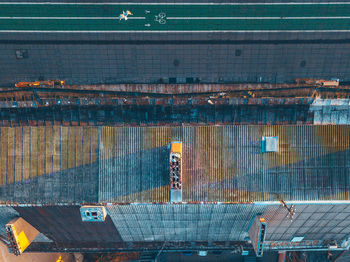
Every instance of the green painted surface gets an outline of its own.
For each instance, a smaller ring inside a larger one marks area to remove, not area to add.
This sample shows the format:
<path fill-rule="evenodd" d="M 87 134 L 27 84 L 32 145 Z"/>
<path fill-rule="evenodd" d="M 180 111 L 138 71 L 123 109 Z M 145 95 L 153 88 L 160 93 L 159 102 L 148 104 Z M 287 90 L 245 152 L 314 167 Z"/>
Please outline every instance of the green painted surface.
<path fill-rule="evenodd" d="M 161 31 L 200 31 L 223 30 L 228 31 L 263 30 L 350 30 L 350 4 L 299 4 L 251 5 L 205 4 L 201 5 L 152 5 L 120 4 L 90 5 L 71 4 L 0 4 L 0 30 L 4 31 L 11 30 L 46 31 L 150 31 L 154 30 Z M 119 21 L 118 16 L 124 10 L 129 10 L 134 14 L 126 21 Z M 161 19 L 157 18 L 159 13 L 164 13 L 166 17 Z M 273 19 L 265 19 L 269 17 Z"/>

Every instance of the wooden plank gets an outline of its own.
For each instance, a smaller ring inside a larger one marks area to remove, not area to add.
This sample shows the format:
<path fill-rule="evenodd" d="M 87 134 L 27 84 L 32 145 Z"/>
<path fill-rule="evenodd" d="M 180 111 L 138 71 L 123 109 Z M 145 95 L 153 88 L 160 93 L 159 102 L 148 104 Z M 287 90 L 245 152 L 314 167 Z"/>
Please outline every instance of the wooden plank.
<path fill-rule="evenodd" d="M 10 128 L 5 127 L 3 128 L 1 128 L 1 138 L 0 136 L 1 142 L 0 163 L 0 177 L 1 185 L 7 184 L 6 183 L 7 169 L 8 151 L 8 129 Z"/>
<path fill-rule="evenodd" d="M 60 158 L 61 160 L 61 127 L 58 126 L 54 126 L 53 129 L 53 170 L 51 171 L 55 172 L 59 171 L 61 167 Z"/>
<path fill-rule="evenodd" d="M 90 150 L 91 138 L 89 134 L 89 129 L 91 128 L 87 127 L 89 128 L 83 128 L 83 165 L 86 165 L 90 163 Z"/>
<path fill-rule="evenodd" d="M 41 175 L 45 173 L 45 156 L 46 156 L 45 152 L 46 148 L 45 141 L 45 127 L 38 127 L 38 175 Z"/>
<path fill-rule="evenodd" d="M 90 130 L 91 140 L 91 161 L 92 163 L 96 161 L 97 157 L 98 138 L 98 128 L 93 128 L 93 126 Z"/>
<path fill-rule="evenodd" d="M 37 127 L 31 127 L 30 130 L 30 177 L 32 178 L 37 176 L 38 172 L 38 131 Z"/>
<path fill-rule="evenodd" d="M 113 158 L 116 157 L 117 153 L 116 144 L 116 135 L 115 128 L 111 128 L 112 146 L 112 156 Z"/>
<path fill-rule="evenodd" d="M 107 127 L 102 127 L 100 142 L 101 140 L 102 142 L 103 147 L 101 147 L 101 160 L 105 160 L 111 157 L 110 155 L 111 149 L 111 139 L 110 132 L 111 128 Z"/>
<path fill-rule="evenodd" d="M 23 151 L 23 141 L 22 139 L 23 131 L 22 127 L 16 127 L 15 130 L 15 182 L 21 181 L 22 179 L 22 169 Z"/>
<path fill-rule="evenodd" d="M 46 127 L 45 128 L 45 157 L 46 161 L 45 166 L 45 174 L 51 174 L 53 169 L 53 128 L 50 126 Z"/>
<path fill-rule="evenodd" d="M 75 146 L 76 146 L 75 142 L 76 138 L 76 129 L 74 128 L 69 128 L 68 133 L 68 168 L 72 168 L 75 167 L 75 158 L 76 150 Z"/>
<path fill-rule="evenodd" d="M 64 170 L 68 168 L 67 161 L 68 161 L 67 159 L 68 155 L 67 151 L 68 141 L 68 127 L 61 127 L 61 170 Z"/>
<path fill-rule="evenodd" d="M 83 133 L 83 128 L 79 126 L 74 128 L 76 129 L 76 153 L 76 155 L 75 153 L 76 159 L 76 166 L 81 166 L 83 162 L 83 147 L 82 143 Z"/>
<path fill-rule="evenodd" d="M 15 129 L 13 128 L 9 128 L 8 131 L 8 160 L 7 179 L 7 184 L 10 184 L 14 182 L 14 174 L 15 174 L 14 170 L 15 156 Z"/>
<path fill-rule="evenodd" d="M 26 126 L 24 126 L 23 129 L 23 180 L 24 180 L 29 178 L 30 170 L 30 127 Z"/>

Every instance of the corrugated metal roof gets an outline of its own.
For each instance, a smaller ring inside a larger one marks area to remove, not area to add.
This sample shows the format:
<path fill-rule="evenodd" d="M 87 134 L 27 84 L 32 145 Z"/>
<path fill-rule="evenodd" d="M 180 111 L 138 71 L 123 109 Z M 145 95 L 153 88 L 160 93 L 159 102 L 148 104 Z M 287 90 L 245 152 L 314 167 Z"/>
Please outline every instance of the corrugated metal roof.
<path fill-rule="evenodd" d="M 313 123 L 318 125 L 323 124 L 321 125 L 330 124 L 339 124 L 341 125 L 350 123 L 350 106 L 349 108 L 350 100 L 348 99 L 315 99 L 310 106 L 309 112 L 313 114 Z"/>
<path fill-rule="evenodd" d="M 89 127 L 76 127 L 72 128 L 57 126 L 51 126 L 49 127 L 18 127 L 10 128 L 6 127 L 0 128 L 0 168 L 1 172 L 0 177 L 0 199 L 3 201 L 33 203 L 86 202 L 97 202 L 98 172 L 98 166 L 97 162 L 98 152 L 98 144 L 97 129 Z"/>
<path fill-rule="evenodd" d="M 45 127 L 29 127 L 26 126 L 10 128 L 6 127 L 0 128 L 1 138 L 1 184 L 8 184 L 51 173 L 86 164 L 90 164 L 96 161 L 97 133 L 97 129 L 88 127 L 74 127 L 74 128 L 55 126 Z"/>
<path fill-rule="evenodd" d="M 126 202 L 169 202 L 169 142 L 174 141 L 183 141 L 183 202 L 202 201 L 236 202 L 278 200 L 280 197 L 286 200 L 310 200 L 349 199 L 349 187 L 350 159 L 349 146 L 350 126 L 310 126 L 302 125 L 290 126 L 243 125 L 237 126 L 129 127 L 30 127 L 0 128 L 0 180 L 3 185 L 0 189 L 0 201 L 36 203 Z M 279 136 L 279 152 L 261 153 L 262 136 Z"/>
<path fill-rule="evenodd" d="M 256 216 L 261 215 L 267 222 L 266 240 L 269 246 L 276 246 L 276 241 L 287 241 L 286 245 L 292 245 L 289 240 L 295 236 L 305 236 L 304 240 L 312 243 L 300 242 L 297 246 L 322 244 L 324 240 L 336 240 L 340 243 L 347 238 L 350 232 L 350 204 L 320 203 L 295 203 L 296 213 L 292 221 L 287 218 L 287 210 L 278 203 L 271 204 L 262 203 L 258 204 L 156 204 L 106 205 L 107 213 L 106 221 L 101 223 L 82 223 L 78 206 L 53 206 L 31 207 L 0 207 L 0 228 L 14 217 L 19 215 L 36 228 L 47 237 L 55 241 L 55 246 L 62 248 L 87 248 L 108 249 L 115 245 L 119 248 L 137 246 L 122 242 L 138 242 L 140 246 L 155 242 L 167 241 L 174 242 L 179 241 L 183 242 L 200 241 L 247 241 L 249 227 Z M 293 202 L 288 202 L 289 206 Z"/>
<path fill-rule="evenodd" d="M 102 127 L 102 139 L 104 147 L 101 151 L 101 160 L 114 161 L 116 165 L 106 164 L 107 168 L 101 168 L 99 201 L 135 202 L 169 201 L 168 172 L 167 159 L 169 142 L 174 141 L 183 141 L 183 201 L 253 201 L 276 200 L 280 198 L 298 200 L 347 199 L 349 190 L 347 174 L 350 168 L 349 141 L 350 126 L 215 126 L 189 127 L 159 127 L 155 128 L 137 127 L 120 128 L 116 127 Z M 276 153 L 261 153 L 261 141 L 263 136 L 279 136 L 280 151 Z M 116 188 L 114 183 L 119 183 Z M 151 147 L 155 151 L 149 151 Z"/>
<path fill-rule="evenodd" d="M 267 220 L 268 225 L 267 230 L 266 241 L 290 241 L 293 236 L 304 236 L 306 240 L 329 240 L 333 239 L 342 240 L 350 233 L 350 209 L 348 204 L 296 204 L 296 213 L 292 222 L 286 217 L 288 211 L 279 204 L 258 204 L 219 204 L 153 205 L 137 204 L 139 205 L 107 205 L 108 212 L 123 241 L 240 241 L 244 241 L 248 236 L 248 229 L 256 215 L 260 215 Z"/>
<path fill-rule="evenodd" d="M 124 128 L 102 127 L 101 132 L 100 157 L 101 155 L 100 170 L 99 197 L 100 201 L 133 202 L 169 202 L 169 152 L 170 154 L 169 142 L 176 140 L 181 140 L 183 136 L 183 127 L 177 127 L 170 128 L 166 127 L 162 127 L 142 128 L 138 127 Z"/>
<path fill-rule="evenodd" d="M 199 205 L 195 204 L 183 205 L 111 205 L 106 208 L 123 241 L 222 241 L 239 240 L 243 241 L 247 236 L 247 229 L 251 220 L 256 213 L 262 213 L 266 210 L 267 206 L 246 204 L 236 205 L 223 205 L 209 204 Z"/>

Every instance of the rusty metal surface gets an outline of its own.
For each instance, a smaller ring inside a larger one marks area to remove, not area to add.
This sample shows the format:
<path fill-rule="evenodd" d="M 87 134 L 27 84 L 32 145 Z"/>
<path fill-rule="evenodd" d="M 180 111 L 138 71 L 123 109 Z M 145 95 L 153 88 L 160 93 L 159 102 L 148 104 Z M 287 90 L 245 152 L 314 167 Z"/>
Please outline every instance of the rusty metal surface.
<path fill-rule="evenodd" d="M 313 81 L 309 83 L 287 83 L 283 84 L 263 83 L 248 83 L 226 84 L 205 84 L 201 83 L 187 84 L 109 84 L 87 85 L 65 85 L 64 88 L 51 88 L 56 91 L 62 90 L 72 92 L 77 91 L 106 91 L 115 93 L 140 94 L 171 94 L 175 95 L 184 94 L 193 94 L 212 93 L 229 92 L 252 91 L 262 91 L 289 90 L 294 92 L 299 90 L 301 92 L 305 89 L 319 88 L 323 86 L 316 83 L 318 81 Z M 31 88 L 0 87 L 0 92 L 13 91 L 37 90 L 50 91 L 47 87 L 39 87 Z M 339 86 L 328 86 L 328 89 L 342 90 L 346 90 L 350 89 L 350 86 L 346 85 Z"/>
<path fill-rule="evenodd" d="M 169 94 L 192 93 L 222 92 L 226 91 L 235 90 L 265 89 L 282 88 L 292 88 L 299 87 L 301 84 L 251 84 L 244 83 L 240 84 L 120 84 L 114 85 L 110 84 L 88 85 L 66 85 L 63 89 L 70 90 L 100 91 L 105 91 L 137 93 Z M 25 88 L 5 87 L 0 87 L 0 91 L 12 90 L 25 90 Z M 42 88 L 46 90 L 48 88 Z"/>
<path fill-rule="evenodd" d="M 67 89 L 76 90 L 99 90 L 119 92 L 151 93 L 162 94 L 176 94 L 197 93 L 220 92 L 246 90 L 256 89 L 257 90 L 263 89 L 284 88 L 293 88 L 301 86 L 297 84 L 247 84 L 240 84 L 129 84 L 107 85 L 72 85 L 66 86 Z"/>
<path fill-rule="evenodd" d="M 304 100 L 311 103 L 316 99 L 343 99 L 350 98 L 350 90 L 346 89 L 300 88 L 286 89 L 257 90 L 241 91 L 238 90 L 225 92 L 209 92 L 198 94 L 164 94 L 150 93 L 146 94 L 129 92 L 111 92 L 73 91 L 58 89 L 50 91 L 35 90 L 27 91 L 18 91 L 0 92 L 0 108 L 36 108 L 40 107 L 47 108 L 55 106 L 58 107 L 75 106 L 130 105 L 202 105 L 211 104 L 209 105 L 231 104 L 243 104 L 249 102 L 249 104 L 263 104 L 268 103 L 275 104 L 279 104 L 284 101 L 297 104 Z"/>

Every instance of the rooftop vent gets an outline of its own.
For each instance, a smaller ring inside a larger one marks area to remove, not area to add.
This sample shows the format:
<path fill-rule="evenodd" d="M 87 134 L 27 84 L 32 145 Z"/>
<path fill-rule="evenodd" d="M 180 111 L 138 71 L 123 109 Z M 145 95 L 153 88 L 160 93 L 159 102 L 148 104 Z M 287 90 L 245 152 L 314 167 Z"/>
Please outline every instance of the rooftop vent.
<path fill-rule="evenodd" d="M 279 140 L 277 136 L 273 137 L 262 137 L 262 151 L 263 153 L 268 152 L 278 152 L 279 146 Z"/>
<path fill-rule="evenodd" d="M 82 206 L 80 209 L 81 217 L 83 222 L 104 222 L 107 214 L 104 206 Z"/>
<path fill-rule="evenodd" d="M 9 243 L 9 246 L 11 252 L 17 256 L 23 253 L 23 252 L 39 234 L 40 232 L 22 218 L 21 217 L 11 220 L 7 225 L 6 223 L 5 227 L 10 245 Z"/>
<path fill-rule="evenodd" d="M 208 252 L 204 250 L 200 250 L 199 252 L 198 250 L 198 256 L 207 256 Z"/>

